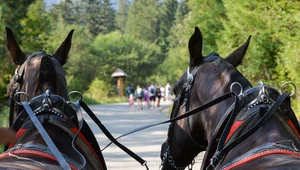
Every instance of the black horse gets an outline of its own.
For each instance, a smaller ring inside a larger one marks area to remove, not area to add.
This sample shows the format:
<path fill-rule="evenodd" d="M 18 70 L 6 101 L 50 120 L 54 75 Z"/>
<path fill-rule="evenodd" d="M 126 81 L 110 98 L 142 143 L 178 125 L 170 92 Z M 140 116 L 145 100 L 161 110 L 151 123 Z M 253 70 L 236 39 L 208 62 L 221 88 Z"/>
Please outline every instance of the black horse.
<path fill-rule="evenodd" d="M 106 166 L 101 152 L 96 139 L 86 122 L 78 115 L 80 115 L 74 104 L 68 100 L 68 93 L 65 75 L 62 66 L 66 63 L 71 44 L 73 30 L 70 32 L 65 40 L 53 55 L 48 54 L 42 50 L 29 55 L 25 55 L 16 41 L 13 33 L 11 29 L 6 26 L 7 40 L 7 46 L 12 60 L 17 66 L 16 71 L 8 87 L 7 92 L 10 97 L 10 128 L 17 132 L 15 138 L 9 145 L 6 151 L 0 155 L 0 169 L 44 169 L 78 169 L 105 170 Z"/>
<path fill-rule="evenodd" d="M 179 120 L 170 124 L 168 134 L 168 138 L 162 146 L 161 154 L 162 162 L 162 169 L 183 169 L 193 162 L 194 157 L 201 151 L 206 151 L 201 169 L 294 169 L 298 169 L 300 164 L 300 157 L 299 126 L 295 116 L 291 108 L 287 94 L 280 95 L 280 93 L 274 89 L 266 86 L 262 83 L 254 89 L 250 83 L 236 68 L 241 63 L 249 45 L 250 38 L 240 47 L 225 58 L 221 58 L 217 53 L 212 53 L 205 57 L 202 54 L 202 34 L 196 26 L 194 33 L 189 40 L 190 64 L 188 69 L 174 86 L 174 93 L 177 95 L 172 109 L 171 118 L 188 113 L 195 110 L 196 113 L 184 119 Z M 208 103 L 212 106 L 200 111 L 196 110 L 201 106 L 206 106 Z"/>

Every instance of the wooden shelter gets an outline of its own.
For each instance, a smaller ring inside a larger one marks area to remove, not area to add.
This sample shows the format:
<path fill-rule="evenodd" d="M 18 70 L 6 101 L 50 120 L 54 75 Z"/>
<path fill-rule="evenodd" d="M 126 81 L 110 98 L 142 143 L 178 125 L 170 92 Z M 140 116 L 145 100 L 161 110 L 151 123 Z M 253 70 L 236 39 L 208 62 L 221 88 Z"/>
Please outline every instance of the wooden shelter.
<path fill-rule="evenodd" d="M 127 77 L 127 75 L 122 69 L 118 68 L 112 73 L 111 77 L 113 77 L 117 78 L 117 88 L 118 94 L 119 96 L 123 96 L 123 88 L 125 77 Z"/>

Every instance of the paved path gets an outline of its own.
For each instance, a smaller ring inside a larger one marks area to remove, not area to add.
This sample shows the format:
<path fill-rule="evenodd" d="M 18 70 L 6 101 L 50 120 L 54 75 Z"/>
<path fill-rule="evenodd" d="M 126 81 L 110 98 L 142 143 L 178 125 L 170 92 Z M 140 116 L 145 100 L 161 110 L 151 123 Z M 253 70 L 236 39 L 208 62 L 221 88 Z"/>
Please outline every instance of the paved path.
<path fill-rule="evenodd" d="M 172 102 L 163 102 L 161 107 L 156 109 L 138 110 L 130 111 L 127 103 L 118 104 L 96 105 L 91 105 L 89 106 L 114 137 L 117 137 L 134 129 L 140 127 L 150 124 L 159 122 L 169 119 L 165 112 L 161 112 L 162 109 L 167 110 L 170 106 Z M 168 124 L 164 124 L 141 131 L 119 139 L 118 141 L 127 147 L 148 162 L 148 166 L 150 170 L 158 170 L 161 162 L 160 155 L 161 144 L 166 140 L 167 134 Z M 136 170 L 145 170 L 145 167 L 142 166 L 115 145 L 113 144 L 103 151 L 103 154 L 108 170 L 121 170 L 125 169 Z M 102 132 L 98 130 L 95 124 L 89 119 L 88 115 L 84 114 L 84 118 L 85 118 L 95 134 L 101 148 L 103 148 L 110 142 Z M 196 159 L 196 164 L 194 165 L 194 169 L 200 169 L 201 156 Z"/>

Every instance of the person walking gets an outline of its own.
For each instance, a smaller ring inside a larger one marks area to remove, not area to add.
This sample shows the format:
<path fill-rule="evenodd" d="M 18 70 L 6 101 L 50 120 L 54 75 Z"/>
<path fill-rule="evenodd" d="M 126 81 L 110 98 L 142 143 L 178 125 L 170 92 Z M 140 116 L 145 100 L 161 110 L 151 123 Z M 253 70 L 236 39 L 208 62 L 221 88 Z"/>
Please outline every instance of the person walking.
<path fill-rule="evenodd" d="M 166 100 L 165 95 L 165 90 L 164 86 L 162 86 L 160 87 L 161 95 L 161 100 L 164 101 Z"/>
<path fill-rule="evenodd" d="M 158 86 L 156 88 L 156 94 L 157 102 L 156 107 L 160 107 L 160 103 L 162 94 L 161 92 L 161 88 L 162 87 Z"/>
<path fill-rule="evenodd" d="M 168 100 L 169 102 L 172 92 L 171 91 L 171 87 L 169 83 L 167 83 L 165 87 L 165 91 L 166 93 L 165 94 L 167 102 Z"/>
<path fill-rule="evenodd" d="M 149 92 L 150 106 L 151 108 L 155 108 L 156 94 L 156 88 L 153 83 L 152 83 L 149 88 Z"/>
<path fill-rule="evenodd" d="M 130 94 L 133 94 L 135 90 L 134 89 L 130 84 L 126 89 L 126 95 L 129 99 Z"/>
<path fill-rule="evenodd" d="M 139 109 L 143 109 L 143 98 L 144 94 L 143 96 L 143 91 L 141 87 L 139 86 L 141 85 L 137 85 L 135 92 L 135 96 L 137 100 L 137 108 Z"/>
<path fill-rule="evenodd" d="M 144 102 L 143 106 L 146 106 L 143 108 L 148 109 L 150 108 L 149 100 L 149 96 L 148 87 L 149 89 L 148 84 L 147 87 L 146 85 L 144 89 L 143 87 L 143 102 Z"/>
<path fill-rule="evenodd" d="M 129 110 L 134 110 L 134 98 L 133 94 L 130 94 L 129 97 Z"/>

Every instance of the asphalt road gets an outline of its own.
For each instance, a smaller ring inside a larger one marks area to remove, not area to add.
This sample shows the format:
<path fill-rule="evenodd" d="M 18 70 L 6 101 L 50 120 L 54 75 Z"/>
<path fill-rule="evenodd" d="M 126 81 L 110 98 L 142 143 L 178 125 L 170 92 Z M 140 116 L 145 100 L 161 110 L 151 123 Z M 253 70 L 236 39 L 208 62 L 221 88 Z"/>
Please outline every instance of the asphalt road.
<path fill-rule="evenodd" d="M 166 113 L 172 102 L 163 102 L 160 108 L 139 110 L 130 110 L 127 103 L 116 104 L 94 105 L 89 106 L 91 109 L 115 138 L 132 130 L 143 126 L 163 121 L 169 119 Z M 141 131 L 119 139 L 118 141 L 127 147 L 145 160 L 146 160 L 150 170 L 155 170 L 159 168 L 161 162 L 160 155 L 161 144 L 166 140 L 167 136 L 168 124 L 164 124 Z M 102 152 L 107 166 L 107 170 L 121 170 L 125 169 L 136 170 L 145 170 L 146 168 L 138 163 L 115 145 L 112 144 Z M 96 126 L 88 116 L 84 113 L 84 117 L 96 136 L 101 149 L 105 147 L 110 141 Z M 197 156 L 196 163 L 193 169 L 200 169 L 202 153 L 201 156 Z"/>

